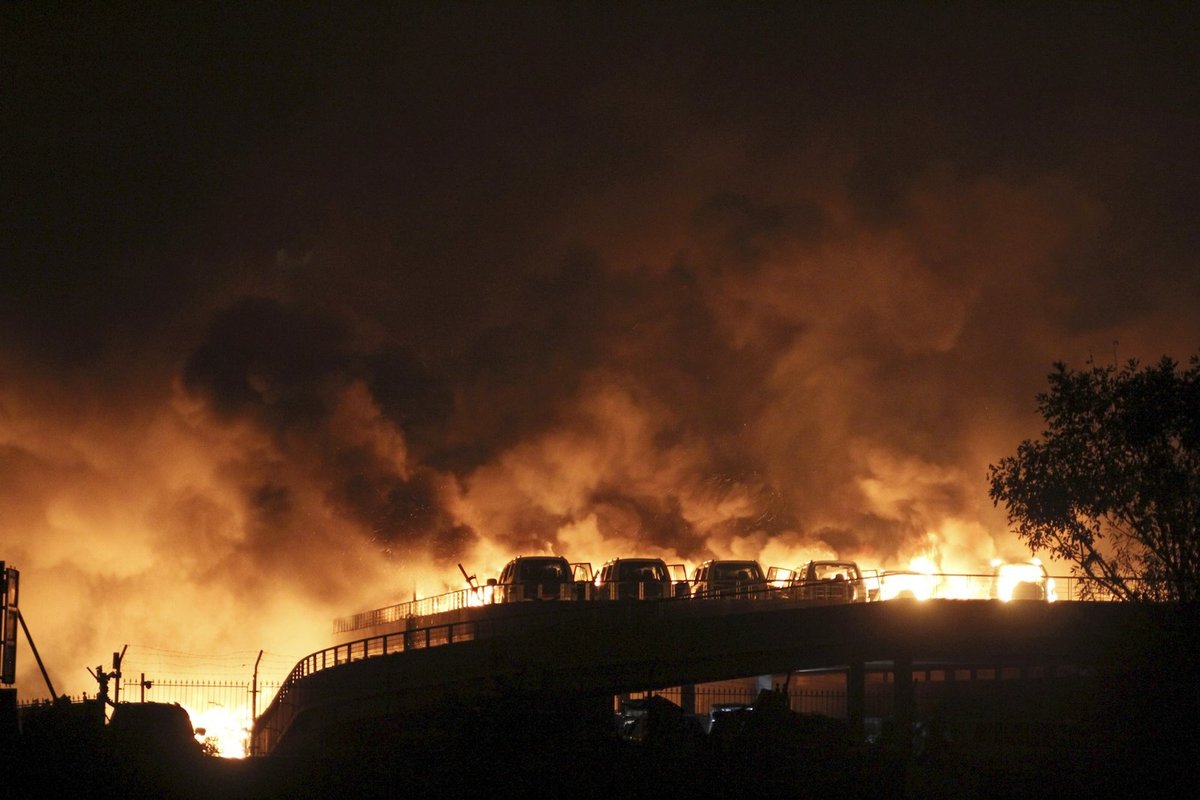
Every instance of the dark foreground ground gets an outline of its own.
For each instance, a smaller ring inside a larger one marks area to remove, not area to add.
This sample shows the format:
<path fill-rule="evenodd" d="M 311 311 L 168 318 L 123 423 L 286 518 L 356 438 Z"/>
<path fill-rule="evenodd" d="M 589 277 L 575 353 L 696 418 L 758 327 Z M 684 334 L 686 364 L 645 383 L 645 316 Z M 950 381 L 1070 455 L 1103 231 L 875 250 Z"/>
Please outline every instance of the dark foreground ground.
<path fill-rule="evenodd" d="M 0 798 L 617 798 L 700 800 L 709 798 L 953 798 L 1195 797 L 1200 779 L 1200 685 L 1196 642 L 1200 635 L 1190 624 L 1120 657 L 1100 673 L 1047 680 L 1001 682 L 945 695 L 913 731 L 886 728 L 877 742 L 864 742 L 839 721 L 791 712 L 770 693 L 763 693 L 752 714 L 726 719 L 708 734 L 666 702 L 636 726 L 633 740 L 620 737 L 608 714 L 581 714 L 543 698 L 517 698 L 486 708 L 452 708 L 416 719 L 388 719 L 329 732 L 315 753 L 236 761 L 201 756 L 186 729 L 157 731 L 101 729 L 76 715 L 48 713 L 26 718 L 21 737 L 0 743 Z"/>
<path fill-rule="evenodd" d="M 1115 713 L 1128 696 L 1113 697 L 1113 707 L 1083 725 L 1056 726 L 1036 717 L 1001 713 L 990 720 L 956 728 L 932 721 L 908 738 L 887 730 L 875 744 L 856 741 L 839 721 L 772 710 L 768 700 L 756 712 L 707 735 L 664 714 L 646 726 L 641 742 L 585 730 L 551 712 L 494 714 L 460 713 L 438 720 L 393 720 L 319 755 L 234 761 L 212 758 L 163 742 L 149 743 L 136 752 L 115 749 L 109 741 L 29 742 L 7 752 L 4 798 L 128 797 L 133 798 L 435 798 L 439 797 L 558 798 L 985 798 L 1194 796 L 1197 778 L 1196 697 L 1186 702 L 1151 691 L 1154 707 L 1141 706 L 1135 714 Z"/>

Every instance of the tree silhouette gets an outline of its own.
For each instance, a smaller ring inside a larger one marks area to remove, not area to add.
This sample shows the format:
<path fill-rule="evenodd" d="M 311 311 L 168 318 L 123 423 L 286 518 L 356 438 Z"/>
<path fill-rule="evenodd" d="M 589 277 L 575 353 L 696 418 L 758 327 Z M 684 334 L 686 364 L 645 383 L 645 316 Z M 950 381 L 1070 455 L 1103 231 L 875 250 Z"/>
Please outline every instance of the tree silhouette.
<path fill-rule="evenodd" d="M 1167 357 L 1143 369 L 1135 359 L 1122 367 L 1089 365 L 1088 369 L 1075 372 L 1059 361 L 1049 376 L 1049 390 L 1037 395 L 1038 407 L 1048 425 L 1040 441 L 1023 440 L 1015 454 L 989 467 L 990 495 L 996 505 L 1003 502 L 1018 535 L 1033 551 L 1047 550 L 1072 564 L 1074 573 L 1083 578 L 1083 597 L 1111 594 L 1122 599 L 1195 601 L 1200 598 L 1200 357 L 1193 355 L 1186 370 Z"/>

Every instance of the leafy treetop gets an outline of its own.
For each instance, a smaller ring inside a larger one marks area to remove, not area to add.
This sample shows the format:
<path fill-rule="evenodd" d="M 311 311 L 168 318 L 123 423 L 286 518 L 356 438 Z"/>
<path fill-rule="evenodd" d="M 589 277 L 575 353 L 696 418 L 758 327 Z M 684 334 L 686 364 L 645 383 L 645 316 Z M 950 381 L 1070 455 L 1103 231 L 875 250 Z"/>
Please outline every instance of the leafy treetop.
<path fill-rule="evenodd" d="M 1077 372 L 1058 362 L 1049 376 L 1049 390 L 1037 395 L 1038 407 L 1048 426 L 1039 441 L 1023 441 L 1014 454 L 989 467 L 990 495 L 996 505 L 1003 502 L 1018 535 L 1034 551 L 1046 550 L 1071 563 L 1075 574 L 1085 578 L 1085 596 L 1109 593 L 1123 599 L 1195 601 L 1200 598 L 1200 357 L 1193 355 L 1186 370 L 1167 357 L 1143 369 L 1135 359 L 1120 367 L 1094 365 Z"/>

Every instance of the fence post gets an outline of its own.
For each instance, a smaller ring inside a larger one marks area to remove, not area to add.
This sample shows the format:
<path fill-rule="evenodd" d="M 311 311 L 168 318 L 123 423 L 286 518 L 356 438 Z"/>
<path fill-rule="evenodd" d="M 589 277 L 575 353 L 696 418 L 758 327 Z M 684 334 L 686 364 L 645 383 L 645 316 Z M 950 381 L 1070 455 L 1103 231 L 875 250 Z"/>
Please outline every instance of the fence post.
<path fill-rule="evenodd" d="M 863 661 L 856 660 L 850 664 L 846 674 L 846 688 L 847 716 L 850 728 L 856 739 L 861 739 L 864 734 L 866 669 Z"/>
<path fill-rule="evenodd" d="M 911 727 L 915 717 L 915 702 L 913 678 L 913 658 L 911 653 L 906 652 L 896 655 L 893 663 L 894 679 L 894 720 L 901 742 L 910 741 L 911 733 Z"/>
<path fill-rule="evenodd" d="M 696 714 L 696 688 L 695 684 L 685 684 L 680 687 L 680 705 L 683 711 L 688 714 Z"/>

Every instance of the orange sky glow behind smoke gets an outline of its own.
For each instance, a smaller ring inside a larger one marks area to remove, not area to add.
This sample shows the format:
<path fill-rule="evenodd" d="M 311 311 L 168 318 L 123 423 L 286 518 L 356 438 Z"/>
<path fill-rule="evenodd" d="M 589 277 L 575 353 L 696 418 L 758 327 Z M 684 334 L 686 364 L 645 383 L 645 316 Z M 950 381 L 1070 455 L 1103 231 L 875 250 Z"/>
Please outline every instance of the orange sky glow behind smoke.
<path fill-rule="evenodd" d="M 415 20 L 398 8 L 259 18 L 254 11 L 164 9 L 162 19 L 118 18 L 119 44 L 97 35 L 88 11 L 21 10 L 29 25 L 11 37 L 10 161 L 21 166 L 0 232 L 0 559 L 21 570 L 21 608 L 60 694 L 96 691 L 87 670 L 128 644 L 131 670 L 170 671 L 147 655 L 156 648 L 196 654 L 269 651 L 263 679 L 282 679 L 288 661 L 330 644 L 334 617 L 463 587 L 458 563 L 484 581 L 515 555 L 552 552 L 595 565 L 619 556 L 660 556 L 672 563 L 736 556 L 791 569 L 812 558 L 856 559 L 864 568 L 905 569 L 917 558 L 945 572 L 987 573 L 991 558 L 1028 556 L 987 494 L 987 469 L 1043 428 L 1034 402 L 1053 364 L 1189 358 L 1200 346 L 1200 269 L 1196 268 L 1195 46 L 1172 38 L 1191 28 L 1126 9 L 1057 10 L 1051 25 L 1001 13 L 913 10 L 898 20 L 779 7 L 777 15 L 656 6 L 619 11 L 445 9 Z M 23 699 L 47 694 L 22 643 L 17 686 Z"/>
<path fill-rule="evenodd" d="M 648 555 L 693 565 L 706 557 L 757 558 L 766 565 L 795 566 L 812 557 L 851 558 L 873 568 L 902 568 L 921 556 L 945 572 L 982 573 L 993 556 L 1023 552 L 986 496 L 985 467 L 1039 428 L 1031 403 L 1040 375 L 1034 366 L 1022 371 L 1024 408 L 976 390 L 970 384 L 998 367 L 982 361 L 995 345 L 965 342 L 965 319 L 985 297 L 990 276 L 1034 271 L 1070 231 L 1051 235 L 1040 190 L 996 188 L 1002 199 L 974 188 L 940 203 L 921 197 L 929 212 L 906 236 L 845 235 L 815 251 L 778 249 L 755 274 L 718 276 L 703 292 L 729 341 L 750 352 L 778 319 L 802 319 L 806 334 L 777 352 L 761 384 L 743 388 L 754 395 L 753 413 L 738 421 L 735 445 L 756 454 L 767 473 L 729 480 L 713 469 L 720 443 L 678 432 L 680 414 L 635 371 L 644 346 L 636 330 L 615 346 L 631 353 L 585 372 L 548 427 L 508 446 L 460 477 L 435 470 L 433 485 L 447 524 L 467 525 L 478 537 L 451 553 L 434 554 L 425 546 L 394 548 L 331 504 L 313 442 L 270 435 L 252 422 L 215 419 L 207 403 L 174 379 L 137 389 L 135 405 L 38 380 L 7 388 L 0 420 L 0 442 L 27 465 L 4 489 L 5 554 L 24 574 L 22 605 L 61 692 L 95 691 L 83 667 L 130 641 L 202 653 L 260 647 L 300 655 L 328 644 L 332 617 L 462 587 L 459 562 L 483 579 L 518 553 L 556 552 L 596 565 L 613 556 Z M 403 478 L 417 469 L 402 426 L 387 418 L 361 379 L 322 386 L 330 412 L 307 437 L 367 451 Z M 1156 342 L 1187 327 L 1155 315 L 1136 326 L 1079 337 L 1053 336 L 1053 313 L 1030 320 L 1019 346 L 1048 360 L 1120 338 Z M 985 262 L 972 279 L 953 285 L 924 267 L 915 239 L 948 249 L 966 233 L 934 219 L 951 205 L 970 220 L 973 257 Z M 961 367 L 878 384 L 884 365 L 862 347 L 855 324 L 879 325 L 879 337 L 915 360 L 962 352 Z M 245 486 L 265 473 L 291 490 L 289 521 L 282 530 L 268 530 L 245 509 Z M 991 253 L 987 224 L 1024 231 L 1024 215 L 1040 220 L 1024 244 L 1007 239 Z M 21 690 L 44 695 L 30 658 L 21 658 Z M 959 430 L 939 428 L 940 407 L 962 416 Z M 606 486 L 642 502 L 596 501 Z M 687 531 L 650 530 L 669 517 Z M 975 216 L 960 206 L 973 201 L 981 206 Z M 872 532 L 855 529 L 861 519 L 871 520 Z M 783 525 L 763 515 L 793 515 Z M 788 497 L 764 497 L 791 486 Z M 1075 208 L 1053 209 L 1070 219 Z"/>

